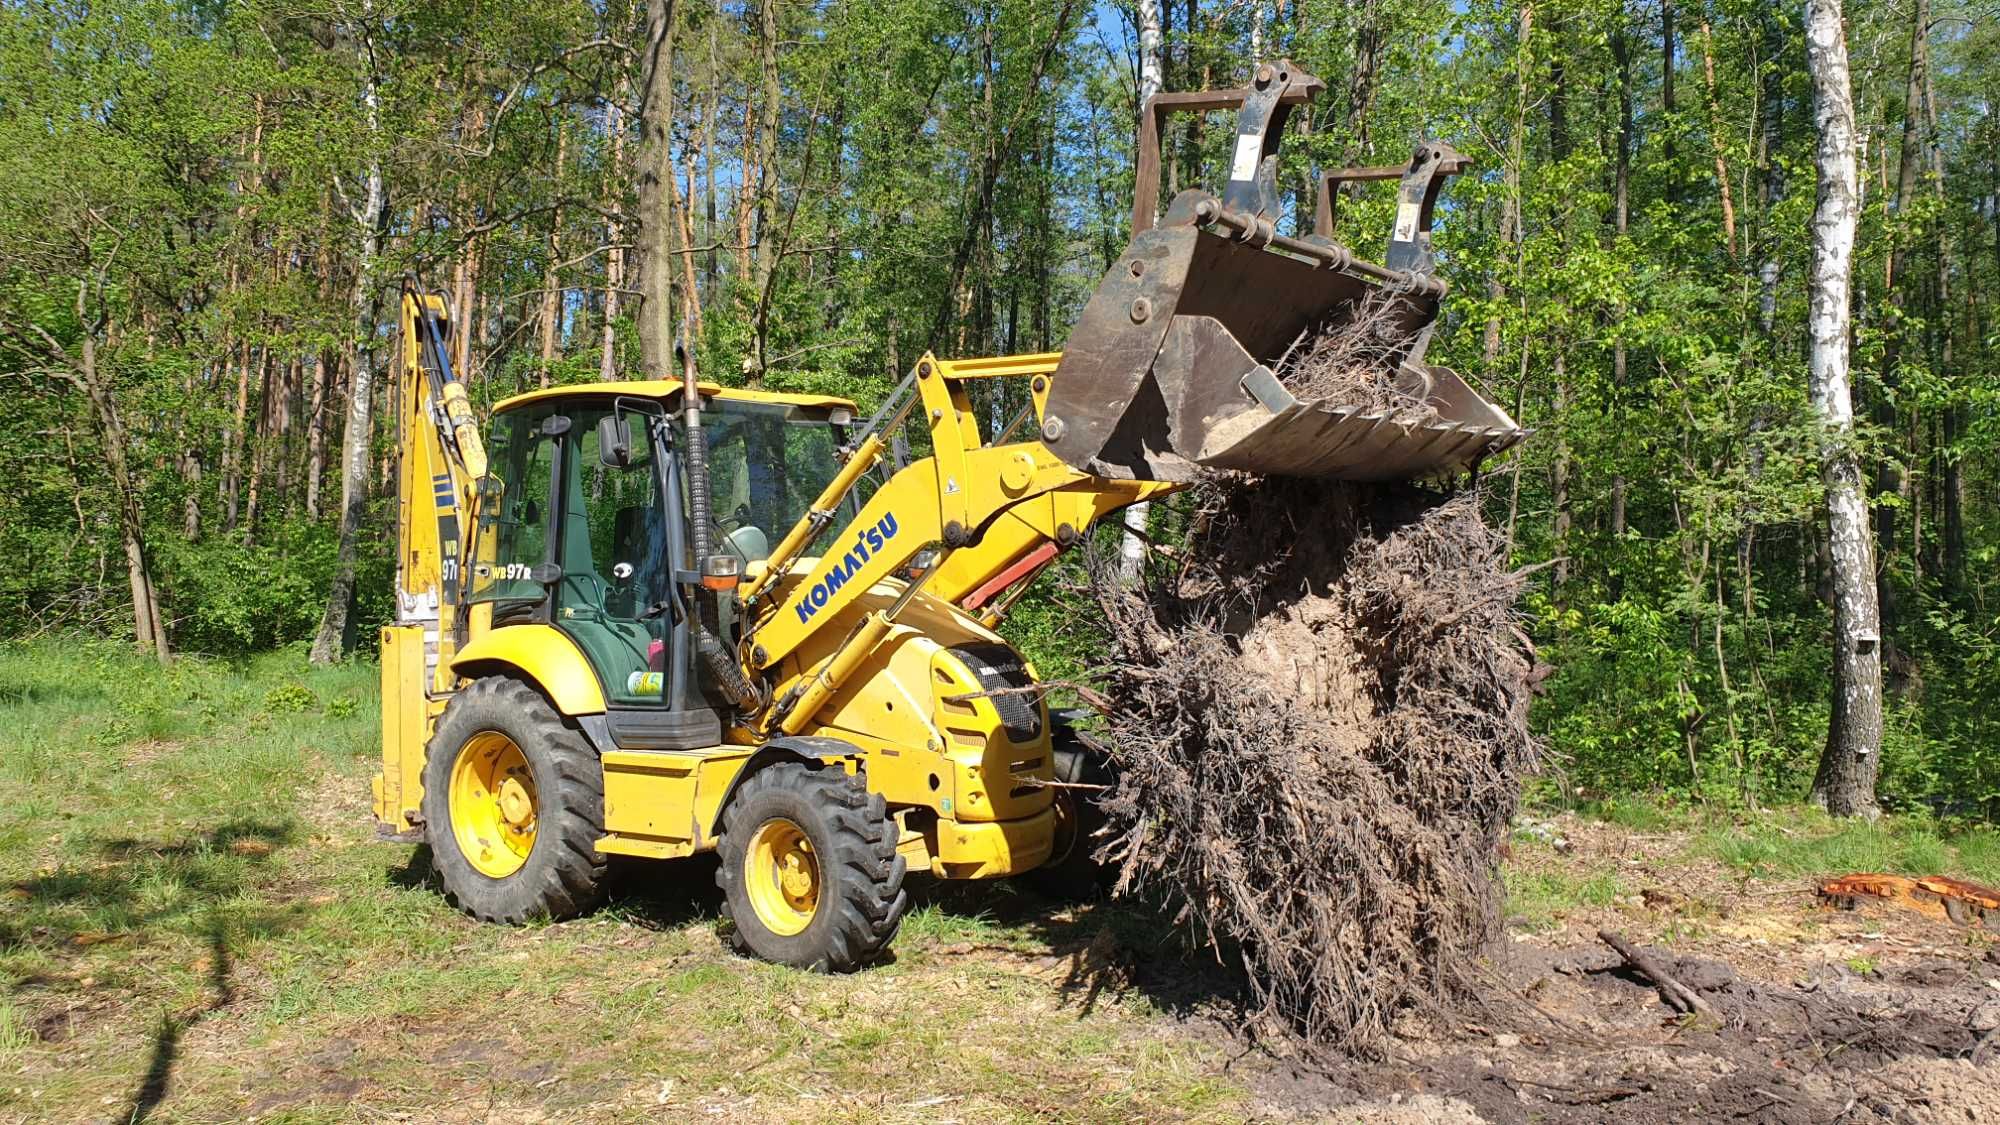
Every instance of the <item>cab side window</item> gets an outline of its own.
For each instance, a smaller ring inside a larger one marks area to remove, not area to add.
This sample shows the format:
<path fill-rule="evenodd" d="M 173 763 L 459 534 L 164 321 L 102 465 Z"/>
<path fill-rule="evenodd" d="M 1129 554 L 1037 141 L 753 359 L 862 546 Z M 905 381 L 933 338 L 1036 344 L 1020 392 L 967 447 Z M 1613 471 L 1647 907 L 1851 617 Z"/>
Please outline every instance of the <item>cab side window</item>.
<path fill-rule="evenodd" d="M 552 514 L 550 489 L 556 442 L 541 433 L 549 409 L 512 411 L 495 417 L 490 429 L 488 449 L 490 479 L 483 482 L 470 599 L 474 601 L 542 600 L 546 589 L 533 578 L 533 569 L 548 560 L 548 524 Z"/>

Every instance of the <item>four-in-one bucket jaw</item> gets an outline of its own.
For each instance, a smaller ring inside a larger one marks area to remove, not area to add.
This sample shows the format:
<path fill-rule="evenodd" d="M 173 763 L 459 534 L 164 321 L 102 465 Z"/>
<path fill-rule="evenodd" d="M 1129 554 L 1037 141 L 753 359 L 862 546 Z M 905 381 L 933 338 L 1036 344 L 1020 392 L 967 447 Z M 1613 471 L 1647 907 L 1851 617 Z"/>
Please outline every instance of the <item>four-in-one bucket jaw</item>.
<path fill-rule="evenodd" d="M 1141 133 L 1132 240 L 1087 304 L 1054 375 L 1041 426 L 1043 443 L 1078 470 L 1121 479 L 1189 480 L 1205 469 L 1360 480 L 1408 479 L 1466 468 L 1521 441 L 1527 432 L 1447 368 L 1426 365 L 1424 354 L 1446 285 L 1433 275 L 1429 228 L 1444 183 L 1469 163 L 1447 143 L 1420 144 L 1408 166 L 1348 168 L 1321 175 L 1314 234 L 1302 238 L 1278 234 L 1277 157 L 1286 115 L 1325 86 L 1286 61 L 1260 66 L 1249 89 L 1159 95 L 1150 101 Z M 1300 341 L 1357 321 L 1370 297 L 1371 330 L 1396 342 L 1396 386 L 1430 409 L 1390 411 L 1297 398 L 1272 369 Z M 1156 222 L 1160 132 L 1170 112 L 1240 108 L 1229 179 L 1221 199 L 1201 190 L 1183 191 Z M 1344 184 L 1397 179 L 1398 205 L 1384 264 L 1368 263 L 1333 238 L 1335 209 Z"/>

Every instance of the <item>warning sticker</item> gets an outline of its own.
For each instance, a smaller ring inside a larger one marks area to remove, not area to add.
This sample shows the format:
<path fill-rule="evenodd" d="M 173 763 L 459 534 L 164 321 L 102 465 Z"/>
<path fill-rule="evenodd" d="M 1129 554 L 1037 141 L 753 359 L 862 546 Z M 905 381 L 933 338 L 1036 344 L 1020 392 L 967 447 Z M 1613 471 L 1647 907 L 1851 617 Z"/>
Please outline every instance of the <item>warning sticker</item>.
<path fill-rule="evenodd" d="M 1421 203 L 1404 198 L 1399 204 L 1394 231 L 1393 240 L 1397 242 L 1410 242 L 1415 240 L 1421 211 Z"/>
<path fill-rule="evenodd" d="M 1238 136 L 1231 171 L 1231 181 L 1246 181 L 1254 179 L 1262 154 L 1262 136 L 1255 134 L 1243 134 Z"/>

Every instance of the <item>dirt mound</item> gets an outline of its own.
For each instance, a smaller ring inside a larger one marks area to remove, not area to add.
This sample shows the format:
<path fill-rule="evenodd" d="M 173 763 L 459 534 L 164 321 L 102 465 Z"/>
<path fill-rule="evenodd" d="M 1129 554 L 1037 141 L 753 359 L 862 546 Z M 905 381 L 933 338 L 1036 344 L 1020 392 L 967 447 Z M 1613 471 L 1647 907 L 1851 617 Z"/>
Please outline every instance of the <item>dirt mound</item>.
<path fill-rule="evenodd" d="M 1103 856 L 1120 864 L 1120 892 L 1165 894 L 1217 944 L 1241 959 L 1261 1014 L 1316 1048 L 1378 1051 L 1398 1013 L 1413 1006 L 1449 1005 L 1471 994 L 1476 962 L 1499 930 L 1495 848 L 1516 806 L 1520 779 L 1537 758 L 1527 721 L 1529 654 L 1512 608 L 1522 585 L 1468 493 L 1447 498 L 1409 488 L 1286 480 L 1232 481 L 1208 485 L 1186 544 L 1139 589 L 1106 578 L 1095 586 L 1114 641 L 1113 668 L 1103 684 L 1119 781 L 1103 807 L 1113 826 Z"/>

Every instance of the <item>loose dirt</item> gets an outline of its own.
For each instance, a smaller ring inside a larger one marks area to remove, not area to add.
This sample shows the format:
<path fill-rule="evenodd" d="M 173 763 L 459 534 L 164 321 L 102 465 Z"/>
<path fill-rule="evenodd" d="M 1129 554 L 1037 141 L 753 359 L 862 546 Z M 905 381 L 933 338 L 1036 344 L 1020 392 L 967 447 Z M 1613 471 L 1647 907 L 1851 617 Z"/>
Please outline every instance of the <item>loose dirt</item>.
<path fill-rule="evenodd" d="M 2000 957 L 1984 932 L 1876 907 L 1843 912 L 1818 905 L 1809 886 L 1754 885 L 1732 880 L 1712 862 L 1647 855 L 1649 837 L 1606 826 L 1574 823 L 1577 845 L 1567 856 L 1529 858 L 1579 872 L 1621 871 L 1641 888 L 1606 907 L 1581 909 L 1549 933 L 1515 933 L 1481 965 L 1486 986 L 1476 1007 L 1452 1017 L 1429 1013 L 1401 1020 L 1382 1060 L 1268 1057 L 1240 1067 L 1255 1092 L 1257 1114 L 1290 1119 L 1433 1122 L 1817 1122 L 1840 1121 L 1957 1122 L 1999 1119 Z M 1600 926 L 1656 936 L 1634 941 L 1716 1009 L 1713 1017 L 1682 1017 L 1593 935 Z M 1683 896 L 1690 883 L 1706 897 Z"/>

